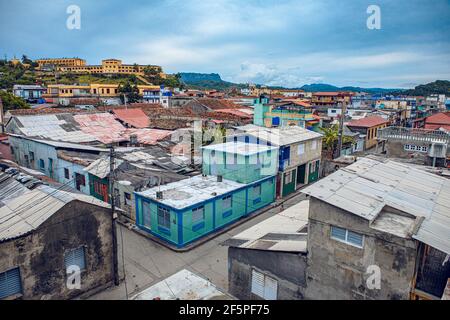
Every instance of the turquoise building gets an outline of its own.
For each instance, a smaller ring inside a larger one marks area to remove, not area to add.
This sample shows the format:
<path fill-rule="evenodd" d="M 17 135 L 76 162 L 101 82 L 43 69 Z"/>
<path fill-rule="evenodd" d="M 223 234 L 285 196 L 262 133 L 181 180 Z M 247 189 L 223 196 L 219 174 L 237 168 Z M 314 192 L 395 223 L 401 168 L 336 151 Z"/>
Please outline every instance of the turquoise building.
<path fill-rule="evenodd" d="M 136 223 L 139 228 L 178 247 L 182 247 L 206 235 L 213 233 L 250 214 L 270 204 L 275 200 L 278 151 L 276 147 L 251 145 L 239 142 L 214 145 L 203 148 L 203 170 L 204 174 L 135 193 L 136 205 Z M 218 159 L 229 159 L 230 162 L 223 163 Z"/>

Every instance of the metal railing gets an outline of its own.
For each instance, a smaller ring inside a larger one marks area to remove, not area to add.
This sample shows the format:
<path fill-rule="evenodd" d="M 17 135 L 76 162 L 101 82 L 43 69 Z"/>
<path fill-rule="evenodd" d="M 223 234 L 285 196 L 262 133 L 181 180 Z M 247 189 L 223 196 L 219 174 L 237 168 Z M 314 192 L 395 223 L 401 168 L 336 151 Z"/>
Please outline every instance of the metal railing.
<path fill-rule="evenodd" d="M 386 127 L 388 128 L 379 129 L 377 133 L 377 138 L 380 140 L 386 140 L 391 139 L 409 141 L 432 142 L 437 142 L 450 143 L 450 134 L 443 131 L 412 128 L 396 127 Z"/>

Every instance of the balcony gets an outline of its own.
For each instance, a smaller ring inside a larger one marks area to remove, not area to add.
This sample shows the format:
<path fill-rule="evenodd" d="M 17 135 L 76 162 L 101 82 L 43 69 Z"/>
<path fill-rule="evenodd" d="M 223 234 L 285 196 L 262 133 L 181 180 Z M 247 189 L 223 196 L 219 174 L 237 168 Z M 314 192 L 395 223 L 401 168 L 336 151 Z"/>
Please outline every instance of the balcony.
<path fill-rule="evenodd" d="M 430 142 L 440 142 L 448 144 L 450 143 L 450 135 L 442 131 L 436 130 L 431 130 L 411 128 L 397 127 L 388 127 L 383 129 L 379 129 L 377 135 L 377 139 L 382 140 L 386 140 L 391 139 L 407 141 Z"/>

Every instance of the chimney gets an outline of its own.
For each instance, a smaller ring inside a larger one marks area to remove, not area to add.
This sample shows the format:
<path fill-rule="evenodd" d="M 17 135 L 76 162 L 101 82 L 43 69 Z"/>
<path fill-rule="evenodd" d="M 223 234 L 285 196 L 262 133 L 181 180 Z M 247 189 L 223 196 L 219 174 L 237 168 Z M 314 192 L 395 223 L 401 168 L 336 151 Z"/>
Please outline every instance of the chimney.
<path fill-rule="evenodd" d="M 156 194 L 156 198 L 160 200 L 163 199 L 163 192 L 161 191 L 157 191 Z"/>

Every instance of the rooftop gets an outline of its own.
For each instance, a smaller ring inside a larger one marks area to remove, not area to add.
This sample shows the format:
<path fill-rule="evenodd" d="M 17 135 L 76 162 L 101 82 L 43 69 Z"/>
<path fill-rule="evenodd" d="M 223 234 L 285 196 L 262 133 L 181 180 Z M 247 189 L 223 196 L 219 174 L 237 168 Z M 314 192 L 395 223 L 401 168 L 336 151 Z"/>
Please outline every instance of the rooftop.
<path fill-rule="evenodd" d="M 311 196 L 369 221 L 372 228 L 399 236 L 416 239 L 450 255 L 450 180 L 411 166 L 397 162 L 366 157 L 340 170 L 305 188 L 303 192 Z M 406 214 L 400 215 L 395 213 L 396 209 Z M 404 219 L 405 215 L 409 219 Z"/>
<path fill-rule="evenodd" d="M 300 252 L 305 253 L 307 250 L 307 233 L 306 231 L 308 222 L 309 200 L 305 200 L 253 226 L 238 234 L 226 242 L 228 246 L 250 249 L 254 249 L 274 251 L 295 252 Z"/>
<path fill-rule="evenodd" d="M 221 291 L 217 287 L 207 280 L 185 269 L 184 269 L 144 290 L 138 294 L 131 298 L 131 300 L 152 300 L 156 299 L 167 300 L 228 300 L 232 299 L 229 295 Z"/>
<path fill-rule="evenodd" d="M 119 109 L 113 110 L 113 112 L 118 119 L 131 126 L 135 128 L 144 128 L 148 127 L 150 122 L 149 119 L 142 109 L 136 108 L 138 109 Z"/>
<path fill-rule="evenodd" d="M 281 146 L 297 143 L 313 139 L 321 138 L 322 134 L 297 126 L 291 126 L 279 128 L 269 128 L 257 126 L 252 124 L 249 124 L 244 126 L 236 127 L 237 130 L 242 131 L 250 135 L 254 136 L 263 140 L 269 142 L 274 145 Z"/>
<path fill-rule="evenodd" d="M 367 116 L 367 117 L 356 120 L 354 120 L 346 124 L 347 126 L 352 127 L 361 127 L 368 128 L 384 124 L 389 122 L 387 120 L 379 116 Z"/>
<path fill-rule="evenodd" d="M 217 177 L 213 176 L 206 176 L 198 175 L 187 179 L 156 187 L 137 193 L 141 196 L 151 199 L 176 209 L 183 209 L 191 206 L 220 196 L 246 186 L 246 185 L 229 180 L 223 179 L 223 182 L 217 182 Z M 163 199 L 157 199 L 156 194 L 159 191 L 163 192 Z"/>
<path fill-rule="evenodd" d="M 31 191 L 25 193 L 7 202 L 6 205 L 0 208 L 0 242 L 5 240 L 12 239 L 25 235 L 36 229 L 54 214 L 60 210 L 66 204 L 76 200 L 107 208 L 110 206 L 106 203 L 98 200 L 91 196 L 63 191 L 47 186 L 42 185 Z"/>
<path fill-rule="evenodd" d="M 238 141 L 236 142 L 233 141 L 231 142 L 211 145 L 203 147 L 203 149 L 208 150 L 213 150 L 221 152 L 228 153 L 238 154 L 246 156 L 265 152 L 273 150 L 277 150 L 277 148 L 270 146 L 246 143 Z"/>

